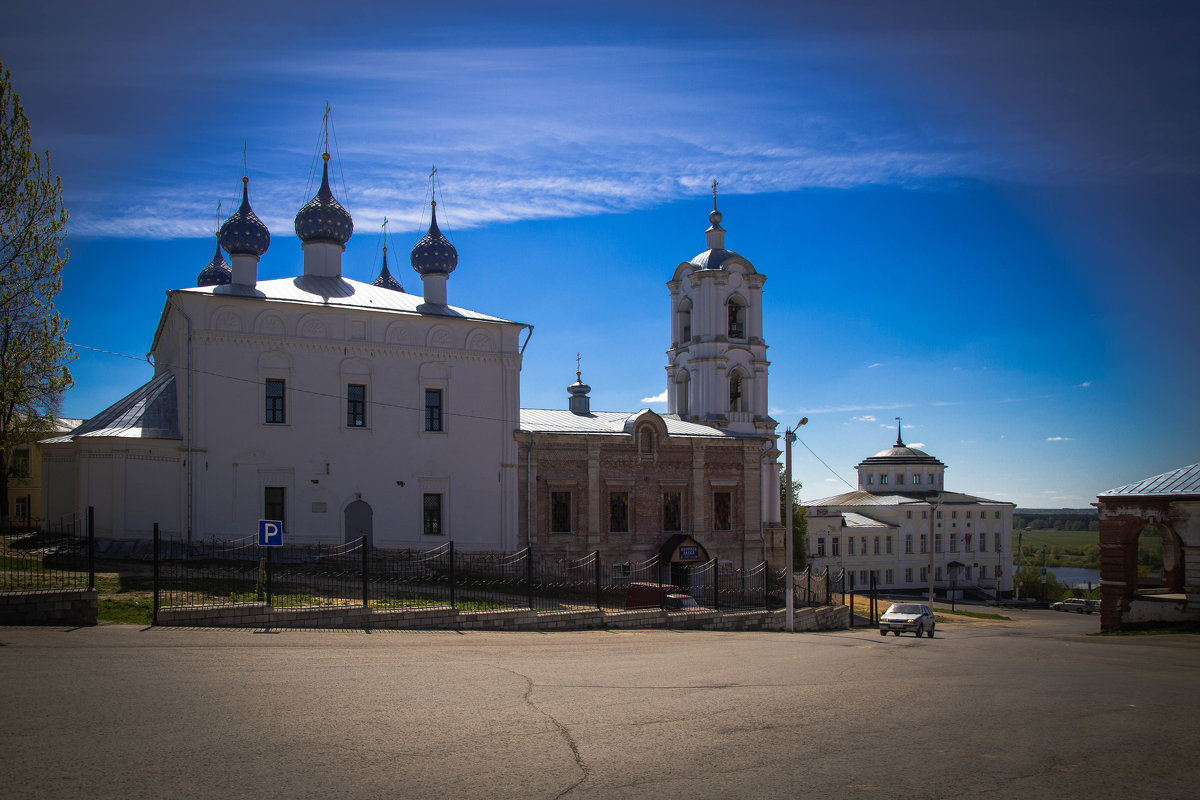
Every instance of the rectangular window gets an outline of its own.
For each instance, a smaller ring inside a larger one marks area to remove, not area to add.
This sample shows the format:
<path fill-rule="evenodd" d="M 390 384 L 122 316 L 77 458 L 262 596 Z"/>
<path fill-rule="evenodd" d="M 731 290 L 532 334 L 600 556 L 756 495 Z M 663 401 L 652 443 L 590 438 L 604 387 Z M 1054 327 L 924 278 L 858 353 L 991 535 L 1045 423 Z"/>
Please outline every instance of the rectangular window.
<path fill-rule="evenodd" d="M 567 491 L 552 491 L 551 496 L 551 532 L 560 533 L 570 533 L 572 529 L 571 524 L 571 493 Z"/>
<path fill-rule="evenodd" d="M 998 532 L 995 537 L 995 552 L 1002 552 L 1002 544 L 1001 537 Z"/>
<path fill-rule="evenodd" d="M 28 479 L 30 476 L 30 450 L 28 446 L 21 446 L 11 450 L 10 461 L 10 475 L 15 478 L 22 479 Z"/>
<path fill-rule="evenodd" d="M 825 537 L 818 537 L 817 542 L 817 557 L 823 557 L 826 555 L 825 546 Z"/>
<path fill-rule="evenodd" d="M 913 581 L 913 572 L 912 568 L 905 568 L 904 579 L 906 584 L 911 584 Z"/>
<path fill-rule="evenodd" d="M 14 521 L 21 521 L 25 524 L 29 524 L 30 514 L 30 509 L 29 496 L 21 496 L 15 498 L 14 517 Z"/>
<path fill-rule="evenodd" d="M 713 529 L 719 531 L 728 531 L 732 530 L 732 495 L 728 492 L 715 492 L 713 496 Z"/>
<path fill-rule="evenodd" d="M 883 474 L 880 478 L 880 484 L 883 485 L 887 485 L 889 476 L 885 474 Z"/>
<path fill-rule="evenodd" d="M 915 473 L 912 477 L 912 483 L 915 485 L 921 485 L 921 476 L 919 473 Z"/>
<path fill-rule="evenodd" d="M 627 491 L 610 492 L 610 509 L 609 532 L 628 532 L 628 492 Z"/>
<path fill-rule="evenodd" d="M 951 518 L 953 519 L 957 519 L 957 511 L 955 510 L 956 511 L 952 511 Z"/>
<path fill-rule="evenodd" d="M 859 572 L 859 578 L 860 584 L 864 587 L 869 586 L 869 579 L 868 572 L 864 570 Z"/>
<path fill-rule="evenodd" d="M 971 520 L 972 516 L 972 511 L 968 510 L 966 512 L 966 518 Z"/>
<path fill-rule="evenodd" d="M 365 427 L 366 423 L 365 404 L 365 386 L 352 384 L 347 386 L 347 427 Z"/>
<path fill-rule="evenodd" d="M 285 381 L 281 379 L 266 379 L 265 384 L 265 423 L 282 424 L 286 423 L 285 394 Z"/>
<path fill-rule="evenodd" d="M 905 534 L 905 541 L 904 550 L 905 554 L 913 554 L 913 534 Z"/>
<path fill-rule="evenodd" d="M 927 477 L 928 479 L 927 481 L 929 485 L 933 486 L 935 482 L 934 478 L 934 474 L 930 473 Z"/>
<path fill-rule="evenodd" d="M 987 535 L 984 531 L 979 534 L 979 548 L 980 552 L 986 552 L 987 548 Z"/>
<path fill-rule="evenodd" d="M 681 531 L 681 493 L 677 491 L 668 491 L 663 493 L 663 531 Z"/>
<path fill-rule="evenodd" d="M 621 564 L 613 564 L 611 567 L 611 576 L 613 580 L 630 579 L 632 576 L 632 569 L 631 564 L 627 563 Z"/>
<path fill-rule="evenodd" d="M 943 518 L 943 512 L 939 510 L 937 513 L 936 518 L 940 520 L 941 519 Z"/>
<path fill-rule="evenodd" d="M 831 540 L 832 549 L 831 554 L 834 558 L 840 556 L 840 539 L 837 537 L 832 537 Z"/>
<path fill-rule="evenodd" d="M 928 515 L 928 511 L 923 510 L 921 516 L 922 519 L 926 519 Z"/>
<path fill-rule="evenodd" d="M 912 519 L 913 512 L 909 509 L 906 513 L 907 515 L 907 519 Z"/>
<path fill-rule="evenodd" d="M 928 538 L 927 534 L 920 534 L 920 553 L 924 554 L 928 552 Z"/>
<path fill-rule="evenodd" d="M 885 576 L 884 581 L 885 585 L 890 585 L 894 583 L 894 571 L 891 569 L 887 569 L 884 574 Z"/>
<path fill-rule="evenodd" d="M 935 582 L 940 582 L 943 580 L 942 575 L 942 567 L 939 566 L 935 568 Z"/>
<path fill-rule="evenodd" d="M 874 483 L 874 475 L 870 473 L 867 477 L 867 484 L 869 485 L 873 485 Z"/>
<path fill-rule="evenodd" d="M 893 552 L 893 537 L 889 535 L 886 538 L 886 554 L 891 555 Z"/>
<path fill-rule="evenodd" d="M 881 537 L 875 536 L 873 543 L 873 554 L 877 555 L 881 554 Z"/>
<path fill-rule="evenodd" d="M 283 525 L 286 532 L 285 507 L 285 487 L 264 487 L 263 519 L 280 521 Z"/>
<path fill-rule="evenodd" d="M 438 389 L 426 389 L 425 394 L 425 430 L 431 432 L 443 432 L 443 416 L 442 391 Z"/>
<path fill-rule="evenodd" d="M 861 537 L 861 547 L 860 551 L 861 555 L 865 556 L 868 554 L 867 543 L 867 537 Z"/>
<path fill-rule="evenodd" d="M 424 535 L 438 536 L 442 535 L 442 495 L 437 493 L 424 493 L 423 498 L 423 531 Z"/>
<path fill-rule="evenodd" d="M 950 536 L 950 552 L 955 553 L 959 553 L 959 541 L 958 534 L 952 533 Z"/>
<path fill-rule="evenodd" d="M 935 540 L 934 544 L 936 553 L 943 553 L 943 537 L 941 533 L 937 533 L 935 536 Z"/>
<path fill-rule="evenodd" d="M 1002 514 L 998 511 L 996 511 L 994 515 L 995 520 L 996 519 L 1000 519 Z"/>
<path fill-rule="evenodd" d="M 902 473 L 897 475 L 896 483 L 899 485 L 903 485 L 905 481 L 905 475 Z"/>
<path fill-rule="evenodd" d="M 965 579 L 969 581 L 971 578 L 971 566 L 967 565 L 965 568 L 964 575 Z"/>

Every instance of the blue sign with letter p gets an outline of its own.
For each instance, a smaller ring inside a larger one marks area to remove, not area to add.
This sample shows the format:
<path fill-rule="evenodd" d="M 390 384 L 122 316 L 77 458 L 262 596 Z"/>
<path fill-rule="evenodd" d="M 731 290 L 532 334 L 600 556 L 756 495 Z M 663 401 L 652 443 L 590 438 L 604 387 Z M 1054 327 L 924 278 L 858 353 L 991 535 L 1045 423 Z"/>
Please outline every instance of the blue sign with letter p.
<path fill-rule="evenodd" d="M 279 547 L 283 546 L 283 530 L 282 521 L 276 520 L 260 520 L 259 525 L 259 538 L 258 542 L 259 546 L 272 547 Z"/>

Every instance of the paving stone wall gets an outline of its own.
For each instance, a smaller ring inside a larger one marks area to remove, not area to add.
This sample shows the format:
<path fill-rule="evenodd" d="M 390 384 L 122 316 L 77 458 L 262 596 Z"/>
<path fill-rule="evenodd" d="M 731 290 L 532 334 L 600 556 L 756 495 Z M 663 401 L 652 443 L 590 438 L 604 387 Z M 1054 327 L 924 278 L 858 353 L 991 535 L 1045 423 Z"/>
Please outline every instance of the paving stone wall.
<path fill-rule="evenodd" d="M 95 590 L 72 589 L 68 590 L 43 590 L 0 593 L 0 625 L 56 625 L 91 626 L 97 623 L 98 595 Z"/>

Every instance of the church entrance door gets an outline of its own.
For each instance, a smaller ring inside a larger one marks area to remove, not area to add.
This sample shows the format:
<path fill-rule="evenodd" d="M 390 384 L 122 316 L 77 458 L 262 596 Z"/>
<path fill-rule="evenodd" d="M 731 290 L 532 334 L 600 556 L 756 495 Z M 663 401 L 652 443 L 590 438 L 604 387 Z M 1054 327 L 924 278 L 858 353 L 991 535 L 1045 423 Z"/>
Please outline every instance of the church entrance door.
<path fill-rule="evenodd" d="M 348 544 L 359 542 L 362 536 L 366 536 L 367 546 L 373 546 L 373 511 L 370 505 L 363 501 L 357 500 L 348 505 L 344 512 L 344 542 Z"/>

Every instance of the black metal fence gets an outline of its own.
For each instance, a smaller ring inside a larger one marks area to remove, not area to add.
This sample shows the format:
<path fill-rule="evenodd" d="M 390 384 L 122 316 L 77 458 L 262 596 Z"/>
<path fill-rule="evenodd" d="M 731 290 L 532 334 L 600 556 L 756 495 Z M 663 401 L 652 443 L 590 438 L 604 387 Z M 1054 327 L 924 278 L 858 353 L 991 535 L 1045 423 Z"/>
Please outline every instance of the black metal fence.
<path fill-rule="evenodd" d="M 728 610 L 784 607 L 786 574 L 761 563 L 745 570 L 715 559 L 695 565 L 669 564 L 655 556 L 643 562 L 607 562 L 595 551 L 577 559 L 542 560 L 528 548 L 514 553 L 460 552 L 451 541 L 431 550 L 391 550 L 371 547 L 364 541 L 334 545 L 304 544 L 260 548 L 256 536 L 230 542 L 181 542 L 154 534 L 153 541 L 95 541 L 90 517 L 62 526 L 66 530 L 3 537 L 0 549 L 0 591 L 95 587 L 96 559 L 104 559 L 105 572 L 134 570 L 153 583 L 154 608 L 262 603 L 279 608 L 358 606 L 382 610 L 445 607 L 467 610 L 517 609 L 558 610 L 647 608 Z M 799 572 L 794 579 L 796 606 L 845 603 L 845 571 L 828 569 Z"/>

